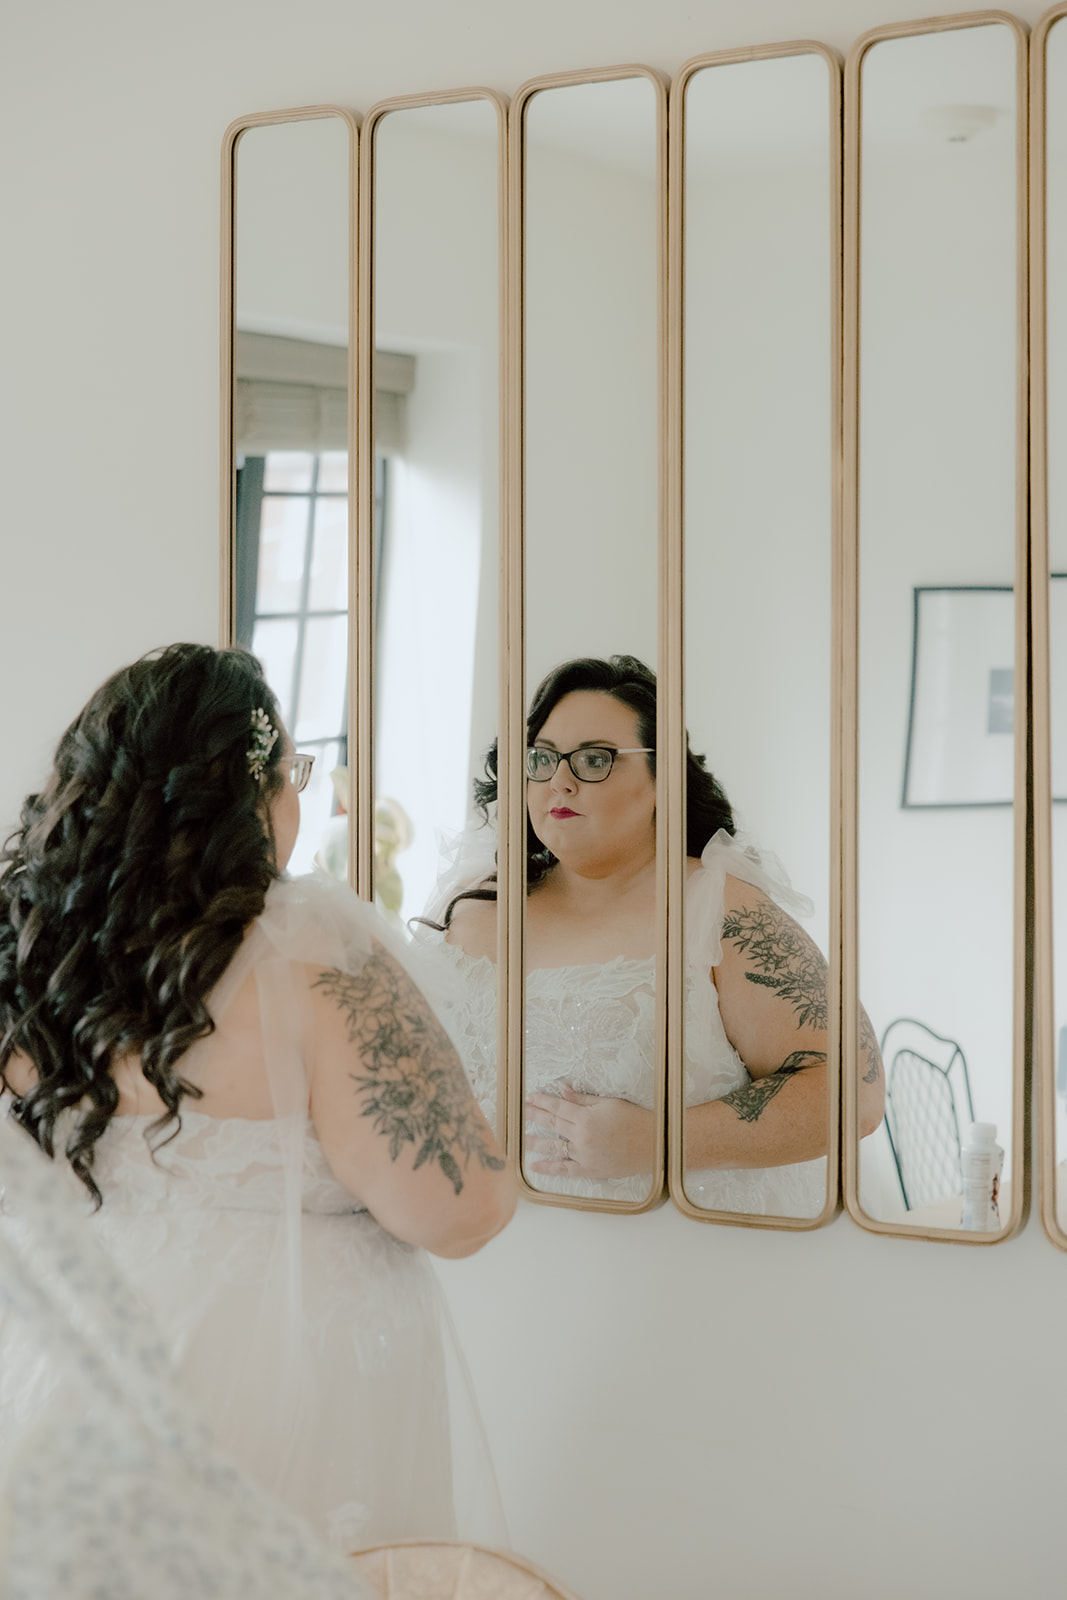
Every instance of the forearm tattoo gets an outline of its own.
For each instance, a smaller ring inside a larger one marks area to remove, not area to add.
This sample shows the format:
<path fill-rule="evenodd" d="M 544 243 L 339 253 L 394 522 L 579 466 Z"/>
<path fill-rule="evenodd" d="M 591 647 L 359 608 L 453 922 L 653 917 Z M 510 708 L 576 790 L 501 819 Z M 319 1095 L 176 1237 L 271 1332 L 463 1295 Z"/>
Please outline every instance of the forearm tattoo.
<path fill-rule="evenodd" d="M 373 1119 L 376 1132 L 388 1138 L 390 1158 L 396 1162 L 407 1144 L 415 1146 L 414 1169 L 435 1162 L 458 1195 L 463 1189 L 463 1168 L 473 1157 L 483 1167 L 499 1172 L 506 1164 L 488 1149 L 464 1073 L 448 1036 L 422 994 L 395 960 L 376 944 L 374 954 L 355 976 L 332 968 L 321 973 L 312 986 L 322 989 L 344 1013 L 348 1038 L 360 1053 L 364 1072 L 350 1074 L 362 1103 L 362 1114 Z"/>
<path fill-rule="evenodd" d="M 864 1009 L 860 1007 L 859 1047 L 861 1055 L 867 1060 L 868 1070 L 863 1074 L 862 1081 L 867 1084 L 877 1083 L 882 1072 L 880 1051 L 874 1029 Z"/>
<path fill-rule="evenodd" d="M 726 911 L 721 936 L 732 941 L 751 963 L 745 973 L 746 981 L 771 989 L 792 1006 L 797 1015 L 797 1026 L 823 1030 L 827 1024 L 827 964 L 814 942 L 792 919 L 771 901 L 765 900 L 751 908 L 743 907 Z"/>
<path fill-rule="evenodd" d="M 769 1103 L 785 1085 L 789 1078 L 806 1068 L 825 1063 L 827 1058 L 825 1052 L 800 1050 L 791 1053 L 774 1073 L 741 1086 L 722 1098 L 722 1103 L 731 1106 L 741 1121 L 757 1122 Z"/>

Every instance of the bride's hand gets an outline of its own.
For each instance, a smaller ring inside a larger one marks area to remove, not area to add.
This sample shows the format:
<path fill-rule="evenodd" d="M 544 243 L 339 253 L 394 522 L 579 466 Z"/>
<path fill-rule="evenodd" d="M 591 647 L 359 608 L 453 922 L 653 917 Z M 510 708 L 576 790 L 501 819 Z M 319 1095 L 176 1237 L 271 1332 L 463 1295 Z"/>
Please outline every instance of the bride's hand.
<path fill-rule="evenodd" d="M 624 1099 L 601 1097 L 580 1093 L 565 1085 L 558 1096 L 541 1092 L 531 1093 L 526 1098 L 526 1116 L 540 1128 L 551 1128 L 552 1136 L 527 1135 L 524 1152 L 540 1159 L 527 1162 L 527 1171 L 543 1175 L 601 1180 L 651 1172 L 654 1164 L 654 1114 Z"/>

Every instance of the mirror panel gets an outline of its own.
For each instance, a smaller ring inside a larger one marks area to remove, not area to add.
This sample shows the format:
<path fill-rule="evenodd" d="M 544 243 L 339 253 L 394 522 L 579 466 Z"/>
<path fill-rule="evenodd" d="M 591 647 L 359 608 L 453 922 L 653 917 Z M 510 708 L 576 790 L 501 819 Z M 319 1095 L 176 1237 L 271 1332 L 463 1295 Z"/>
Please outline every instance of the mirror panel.
<path fill-rule="evenodd" d="M 363 195 L 373 210 L 371 294 L 374 367 L 370 410 L 373 435 L 374 704 L 375 898 L 400 927 L 432 901 L 440 864 L 439 836 L 456 837 L 473 817 L 472 786 L 498 729 L 498 604 L 501 502 L 500 338 L 502 267 L 501 167 L 504 160 L 502 106 L 493 97 L 379 108 L 368 116 L 364 153 L 374 161 Z"/>
<path fill-rule="evenodd" d="M 836 1103 L 836 1015 L 827 956 L 836 961 L 838 938 L 831 869 L 837 470 L 840 430 L 840 63 L 831 53 L 800 46 L 786 54 L 710 57 L 687 65 L 676 80 L 672 209 L 682 207 L 677 234 L 683 393 L 684 662 L 686 722 L 694 760 L 687 763 L 684 988 L 685 1068 L 684 1153 L 672 1151 L 672 1194 L 687 1215 L 808 1227 L 833 1215 L 836 1200 Z"/>
<path fill-rule="evenodd" d="M 519 92 L 512 113 L 520 179 L 517 239 L 523 308 L 521 400 L 525 603 L 524 667 L 528 701 L 540 707 L 531 724 L 544 780 L 525 783 L 529 827 L 525 905 L 525 1056 L 512 1127 L 523 1131 L 522 1174 L 529 1191 L 556 1203 L 615 1210 L 639 1210 L 659 1199 L 663 1183 L 663 1002 L 657 978 L 662 962 L 663 863 L 656 835 L 655 725 L 662 509 L 666 92 L 656 75 L 637 68 L 536 81 Z M 565 662 L 635 657 L 619 668 L 582 668 L 537 700 L 537 686 Z"/>
<path fill-rule="evenodd" d="M 1014 1232 L 1024 1214 L 1023 1134 L 1026 647 L 1025 337 L 1026 317 L 1025 37 L 1019 25 L 977 14 L 949 28 L 883 30 L 860 41 L 850 58 L 850 142 L 853 161 L 854 333 L 859 357 L 856 516 L 858 553 L 857 867 L 859 967 L 845 987 L 845 1084 L 850 1125 L 849 1205 L 859 1222 L 877 1229 L 987 1243 Z M 999 1216 L 963 1228 L 961 1152 L 973 1121 L 994 1124 L 1005 1155 Z M 863 1083 L 862 1020 L 855 1007 L 855 979 L 884 1059 L 888 1112 L 876 1134 L 860 1139 L 856 1096 Z"/>
<path fill-rule="evenodd" d="M 1064 445 L 1067 430 L 1067 302 L 1063 287 L 1067 264 L 1067 7 L 1059 6 L 1036 28 L 1033 43 L 1033 94 L 1035 121 L 1032 145 L 1034 210 L 1033 403 L 1034 683 L 1035 803 L 1038 1060 L 1042 1071 L 1042 1208 L 1046 1229 L 1055 1243 L 1067 1250 L 1067 975 L 1061 955 L 1067 943 L 1067 749 L 1062 732 L 1067 708 L 1067 474 Z"/>
<path fill-rule="evenodd" d="M 252 119 L 231 129 L 232 296 L 226 308 L 232 384 L 224 382 L 227 478 L 223 637 L 252 650 L 261 660 L 295 747 L 316 757 L 309 784 L 301 796 L 301 825 L 289 870 L 307 873 L 316 862 L 346 877 L 347 849 L 340 775 L 346 770 L 349 735 L 349 329 L 354 267 L 351 261 L 357 129 L 349 113 L 324 109 L 282 119 Z"/>
<path fill-rule="evenodd" d="M 365 366 L 361 551 L 373 576 L 366 638 L 374 657 L 363 664 L 374 695 L 362 764 L 373 849 L 373 898 L 402 937 L 418 937 L 433 953 L 425 982 L 445 981 L 444 1007 L 485 1115 L 503 1133 L 504 1075 L 498 1071 L 498 950 L 495 883 L 488 900 L 449 903 L 496 873 L 496 810 L 480 811 L 473 796 L 500 728 L 499 603 L 503 505 L 501 380 L 505 242 L 506 106 L 496 95 L 474 90 L 423 101 L 387 101 L 371 111 L 364 126 L 363 337 Z"/>

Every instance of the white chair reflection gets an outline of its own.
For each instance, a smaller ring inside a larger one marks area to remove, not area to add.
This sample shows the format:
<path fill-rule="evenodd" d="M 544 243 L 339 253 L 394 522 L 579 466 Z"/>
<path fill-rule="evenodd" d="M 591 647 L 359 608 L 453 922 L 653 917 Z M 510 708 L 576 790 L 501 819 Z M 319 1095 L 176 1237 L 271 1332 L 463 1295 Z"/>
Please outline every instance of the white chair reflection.
<path fill-rule="evenodd" d="M 425 1541 L 406 1541 L 353 1553 L 351 1560 L 359 1576 L 382 1600 L 575 1600 L 574 1596 L 539 1569 L 515 1555 L 472 1544 Z"/>
<path fill-rule="evenodd" d="M 882 1035 L 881 1050 L 887 1078 L 885 1124 L 905 1206 L 910 1211 L 961 1193 L 961 1117 L 974 1121 L 974 1110 L 965 1055 L 957 1040 L 941 1035 L 915 1019 L 901 1017 L 890 1024 Z"/>

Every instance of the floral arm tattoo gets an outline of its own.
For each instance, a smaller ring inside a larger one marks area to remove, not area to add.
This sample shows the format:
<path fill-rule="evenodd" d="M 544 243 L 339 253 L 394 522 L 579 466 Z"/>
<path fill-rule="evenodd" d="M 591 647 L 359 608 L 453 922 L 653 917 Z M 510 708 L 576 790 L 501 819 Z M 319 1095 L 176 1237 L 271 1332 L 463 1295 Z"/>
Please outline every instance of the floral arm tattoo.
<path fill-rule="evenodd" d="M 882 1071 L 880 1050 L 874 1030 L 866 1011 L 860 1006 L 859 1041 L 860 1054 L 866 1061 L 868 1069 L 861 1078 L 864 1083 L 872 1085 L 878 1082 Z"/>
<path fill-rule="evenodd" d="M 797 1015 L 797 1028 L 825 1029 L 827 1022 L 827 963 L 810 937 L 770 900 L 762 900 L 756 906 L 728 909 L 723 921 L 722 938 L 731 940 L 748 961 L 744 975 L 748 982 L 770 989 L 790 1004 Z M 826 1063 L 825 1051 L 799 1050 L 792 1052 L 773 1073 L 742 1086 L 723 1097 L 742 1121 L 755 1122 L 792 1076 L 806 1068 Z"/>
<path fill-rule="evenodd" d="M 721 936 L 732 941 L 750 960 L 745 975 L 747 981 L 773 990 L 792 1005 L 797 1015 L 797 1026 L 824 1029 L 827 1024 L 826 961 L 810 937 L 770 900 L 763 900 L 753 908 L 744 907 L 726 911 Z"/>
<path fill-rule="evenodd" d="M 827 964 L 812 939 L 771 901 L 763 900 L 753 908 L 741 907 L 726 913 L 722 931 L 749 960 L 745 980 L 772 990 L 794 1007 L 798 1027 L 826 1028 L 827 1022 Z M 796 1051 L 772 1073 L 723 1097 L 744 1121 L 755 1121 L 793 1073 L 826 1060 L 824 1052 Z M 881 1073 L 880 1056 L 874 1031 L 866 1012 L 860 1009 L 860 1048 L 867 1065 L 862 1082 L 876 1084 Z"/>
<path fill-rule="evenodd" d="M 800 1050 L 792 1053 L 771 1075 L 751 1081 L 722 1097 L 722 1103 L 730 1105 L 742 1121 L 757 1122 L 767 1105 L 784 1086 L 788 1079 L 805 1068 L 825 1063 L 827 1058 L 824 1052 Z"/>
<path fill-rule="evenodd" d="M 408 1143 L 415 1147 L 414 1169 L 435 1162 L 458 1195 L 463 1189 L 463 1168 L 473 1157 L 483 1167 L 499 1172 L 506 1164 L 486 1147 L 483 1127 L 477 1117 L 469 1086 L 448 1036 L 422 994 L 395 960 L 376 943 L 375 952 L 357 975 L 330 968 L 319 975 L 313 986 L 322 989 L 344 1013 L 348 1039 L 359 1051 L 364 1071 L 350 1075 L 362 1104 L 362 1115 L 373 1118 L 375 1131 L 388 1138 L 390 1158 L 396 1161 Z"/>

